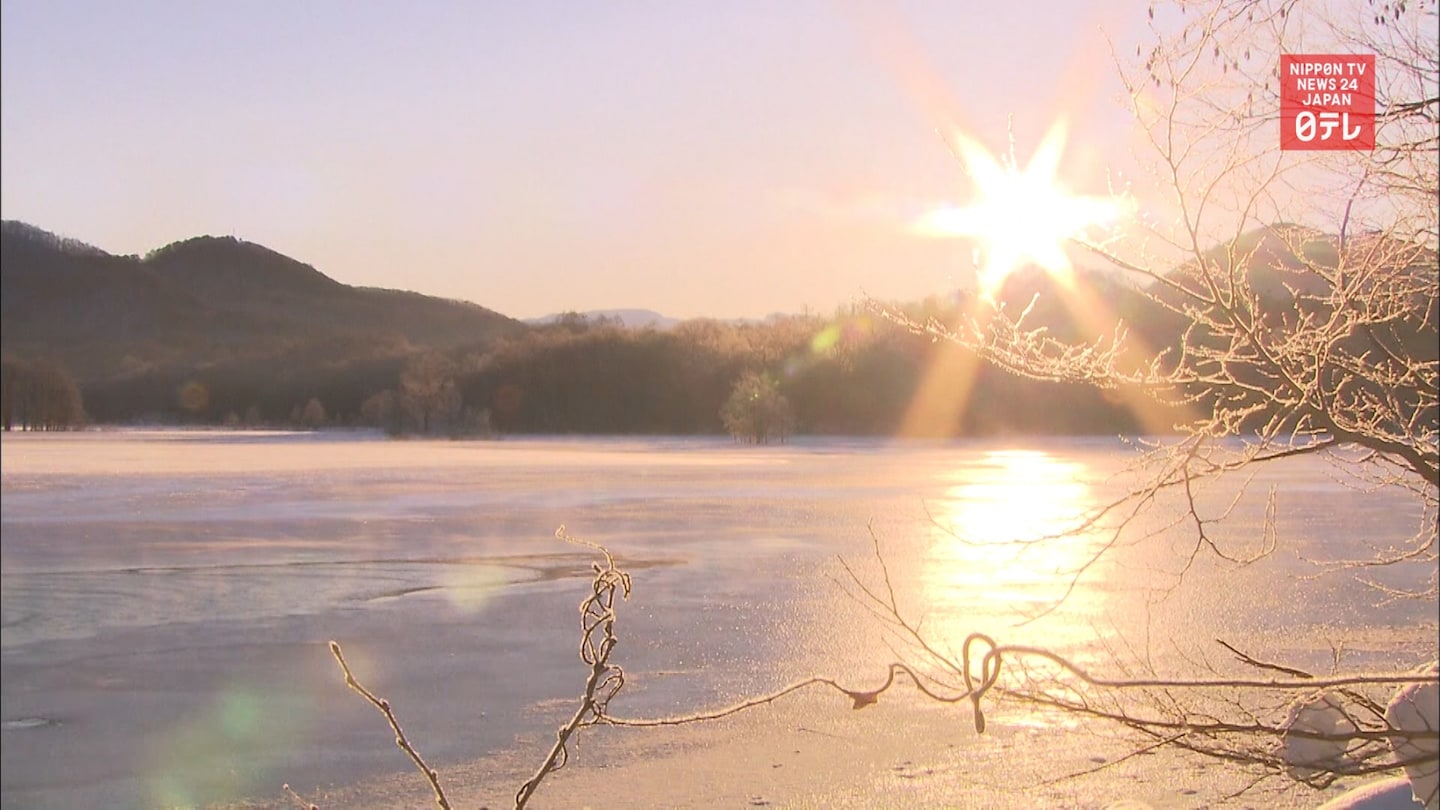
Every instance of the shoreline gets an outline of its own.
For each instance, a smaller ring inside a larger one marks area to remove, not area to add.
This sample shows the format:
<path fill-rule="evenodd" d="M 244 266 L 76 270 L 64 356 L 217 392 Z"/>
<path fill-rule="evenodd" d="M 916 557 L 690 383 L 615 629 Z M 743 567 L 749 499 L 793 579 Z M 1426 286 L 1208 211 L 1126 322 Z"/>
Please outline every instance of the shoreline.
<path fill-rule="evenodd" d="M 983 736 L 975 734 L 967 708 L 937 706 L 914 694 L 887 695 L 878 705 L 852 710 L 841 696 L 817 693 L 799 695 L 722 720 L 656 729 L 599 728 L 581 731 L 569 765 L 546 776 L 528 806 L 532 808 L 630 807 L 635 808 L 779 807 L 798 808 L 943 807 L 970 808 L 1250 807 L 1289 810 L 1315 807 L 1354 786 L 1348 783 L 1321 792 L 1277 778 L 1228 799 L 1254 781 L 1254 774 L 1217 761 L 1162 748 L 1136 755 L 1140 746 L 1095 728 L 1018 724 L 1000 716 Z M 453 806 L 497 809 L 513 806 L 513 793 L 540 762 L 553 738 L 547 729 L 535 729 L 499 756 L 436 768 Z M 413 769 L 301 796 L 323 808 L 350 807 L 365 810 L 434 807 L 433 795 L 419 772 Z M 211 810 L 235 810 L 293 806 L 293 799 L 274 802 L 215 805 Z M 377 713 L 375 734 L 388 733 Z M 405 761 L 397 748 L 394 759 L 398 767 Z M 424 740 L 411 740 L 423 754 Z"/>

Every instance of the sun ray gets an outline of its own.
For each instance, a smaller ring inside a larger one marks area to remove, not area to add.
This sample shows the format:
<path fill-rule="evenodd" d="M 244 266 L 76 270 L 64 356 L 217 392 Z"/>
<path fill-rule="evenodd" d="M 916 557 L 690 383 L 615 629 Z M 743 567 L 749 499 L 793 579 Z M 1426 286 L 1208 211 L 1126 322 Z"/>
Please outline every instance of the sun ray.
<path fill-rule="evenodd" d="M 933 357 L 925 368 L 896 431 L 898 438 L 932 438 L 953 436 L 959 432 L 981 361 L 979 357 L 961 345 L 948 342 L 937 346 Z"/>

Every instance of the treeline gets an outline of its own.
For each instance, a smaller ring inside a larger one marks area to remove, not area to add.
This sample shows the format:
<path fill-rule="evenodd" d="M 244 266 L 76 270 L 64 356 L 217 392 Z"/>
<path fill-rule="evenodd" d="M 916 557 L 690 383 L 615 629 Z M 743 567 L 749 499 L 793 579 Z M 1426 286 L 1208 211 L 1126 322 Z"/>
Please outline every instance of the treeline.
<path fill-rule="evenodd" d="M 858 307 L 827 317 L 791 317 L 753 324 L 694 319 L 668 330 L 638 329 L 573 316 L 493 343 L 486 351 L 398 353 L 382 357 L 293 356 L 279 367 L 231 364 L 183 372 L 152 372 L 85 387 L 85 401 L 95 421 L 314 426 L 375 426 L 394 433 L 457 434 L 515 433 L 638 434 L 733 434 L 751 441 L 782 440 L 790 434 L 957 436 L 1003 433 L 1109 433 L 1134 431 L 1135 422 L 1125 409 L 1089 388 L 1023 380 L 997 372 L 947 344 L 917 336 Z"/>
<path fill-rule="evenodd" d="M 734 433 L 745 440 L 782 440 L 789 434 L 954 436 L 1005 433 L 1127 433 L 1136 427 L 1128 411 L 1090 388 L 1024 380 L 995 371 L 946 343 L 935 343 L 857 308 L 831 318 L 797 317 L 753 325 L 692 320 L 667 331 L 621 329 L 608 325 L 539 331 L 496 348 L 459 379 L 463 400 L 490 408 L 494 428 L 505 433 Z"/>
<path fill-rule="evenodd" d="M 16 429 L 49 431 L 73 429 L 84 425 L 86 418 L 80 390 L 68 373 L 59 364 L 46 360 L 28 361 L 7 357 L 0 361 L 0 422 L 5 432 Z"/>

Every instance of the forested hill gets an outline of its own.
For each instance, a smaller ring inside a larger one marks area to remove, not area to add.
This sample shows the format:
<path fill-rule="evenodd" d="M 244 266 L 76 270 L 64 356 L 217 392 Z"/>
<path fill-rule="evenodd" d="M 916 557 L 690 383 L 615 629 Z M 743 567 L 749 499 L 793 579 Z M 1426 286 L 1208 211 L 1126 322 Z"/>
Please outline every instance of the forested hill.
<path fill-rule="evenodd" d="M 89 421 L 269 425 L 378 425 L 398 432 L 717 433 L 726 429 L 720 413 L 741 380 L 756 379 L 786 400 L 785 430 L 817 433 L 959 435 L 1004 431 L 1113 432 L 1133 427 L 1129 415 L 1095 391 L 1020 380 L 954 360 L 952 349 L 908 332 L 858 305 L 829 317 L 792 316 L 745 324 L 699 319 L 664 328 L 627 328 L 613 318 L 562 317 L 552 324 L 527 326 L 475 305 L 395 291 L 353 288 L 265 247 L 229 238 L 201 237 L 174 243 L 142 257 L 117 255 L 16 222 L 3 223 L 3 336 L 8 404 L 45 379 L 74 378 Z M 972 392 L 967 401 L 912 407 L 923 381 L 938 389 Z M 11 412 L 21 424 L 49 421 L 36 404 L 25 413 Z M 939 314 L 921 303 L 917 314 Z"/>
<path fill-rule="evenodd" d="M 18 392 L 54 392 L 57 408 L 34 406 L 16 418 L 23 424 L 67 424 L 80 407 L 89 421 L 293 426 L 371 425 L 397 432 L 452 433 L 478 432 L 691 434 L 724 432 L 733 422 L 760 419 L 774 432 L 955 436 L 1007 433 L 1112 433 L 1166 430 L 1176 415 L 1137 406 L 1133 393 L 1018 378 L 981 362 L 965 349 L 908 330 L 860 303 L 827 316 L 783 316 L 750 323 L 702 319 L 634 329 L 618 318 L 568 314 L 546 324 L 525 325 L 479 306 L 404 292 L 350 287 L 266 247 L 227 238 L 201 237 L 168 245 L 143 257 L 119 256 L 14 221 L 3 224 L 3 345 L 7 415 L 26 403 Z M 1043 272 L 1031 270 L 1011 275 L 997 294 L 1012 313 L 1029 308 L 1026 323 L 1060 340 L 1089 343 L 1112 334 L 1117 317 L 1146 346 L 1173 351 L 1182 339 L 1209 347 L 1214 336 L 1193 329 L 1154 298 L 1108 273 L 1082 272 L 1080 305 Z M 1323 239 L 1291 249 L 1258 232 L 1226 248 L 1226 256 L 1243 256 L 1266 311 L 1278 317 L 1321 305 L 1314 268 L 1285 257 L 1304 254 L 1324 268 Z M 887 313 L 950 324 L 978 303 L 963 292 L 952 298 L 892 304 Z M 1395 340 L 1435 346 L 1433 315 L 1421 334 L 1396 334 Z M 1172 279 L 1175 289 L 1187 286 L 1190 270 L 1180 266 Z M 84 402 L 69 403 L 67 373 Z M 1313 298 L 1293 299 L 1315 286 Z"/>
<path fill-rule="evenodd" d="M 418 349 L 450 349 L 487 344 L 497 337 L 524 330 L 520 323 L 480 306 L 394 290 L 351 287 L 333 280 L 312 267 L 264 247 L 233 238 L 203 236 L 169 244 L 143 257 L 115 255 L 21 222 L 5 220 L 0 236 L 0 327 L 7 356 L 44 357 L 59 362 L 84 386 L 159 370 L 230 364 L 289 366 L 347 362 L 408 354 Z"/>

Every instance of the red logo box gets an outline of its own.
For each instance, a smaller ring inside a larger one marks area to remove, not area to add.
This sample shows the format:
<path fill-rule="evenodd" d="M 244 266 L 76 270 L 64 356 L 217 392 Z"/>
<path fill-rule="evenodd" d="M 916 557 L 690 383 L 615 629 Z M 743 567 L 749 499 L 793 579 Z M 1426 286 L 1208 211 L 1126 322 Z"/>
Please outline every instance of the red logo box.
<path fill-rule="evenodd" d="M 1280 144 L 1282 150 L 1373 150 L 1375 146 L 1375 56 L 1348 54 L 1283 54 L 1280 61 L 1281 105 L 1281 122 Z"/>

